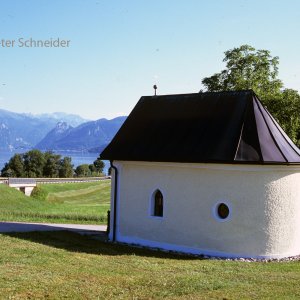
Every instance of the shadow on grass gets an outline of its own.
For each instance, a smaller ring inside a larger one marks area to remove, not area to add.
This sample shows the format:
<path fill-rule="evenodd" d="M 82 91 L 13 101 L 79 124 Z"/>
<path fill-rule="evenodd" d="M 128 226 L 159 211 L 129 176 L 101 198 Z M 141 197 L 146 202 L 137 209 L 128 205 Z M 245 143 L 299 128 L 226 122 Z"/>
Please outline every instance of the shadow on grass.
<path fill-rule="evenodd" d="M 26 232 L 18 233 L 12 232 L 0 233 L 3 235 L 36 243 L 60 249 L 64 249 L 70 252 L 77 252 L 89 254 L 114 256 L 129 255 L 169 259 L 191 260 L 198 259 L 202 259 L 201 257 L 197 257 L 172 253 L 141 248 L 124 245 L 115 243 L 111 243 L 103 241 L 104 236 L 102 236 L 102 240 L 95 239 L 90 236 L 68 231 L 50 231 L 40 232 Z"/>

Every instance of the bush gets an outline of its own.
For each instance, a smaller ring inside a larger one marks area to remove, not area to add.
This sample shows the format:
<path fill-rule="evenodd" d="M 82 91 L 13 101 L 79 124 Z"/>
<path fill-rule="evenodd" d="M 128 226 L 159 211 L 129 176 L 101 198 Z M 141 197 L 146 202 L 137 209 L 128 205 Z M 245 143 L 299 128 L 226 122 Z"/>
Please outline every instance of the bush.
<path fill-rule="evenodd" d="M 36 186 L 33 190 L 31 194 L 31 197 L 37 199 L 42 200 L 46 200 L 47 196 L 48 196 L 48 192 L 41 187 L 40 186 Z"/>

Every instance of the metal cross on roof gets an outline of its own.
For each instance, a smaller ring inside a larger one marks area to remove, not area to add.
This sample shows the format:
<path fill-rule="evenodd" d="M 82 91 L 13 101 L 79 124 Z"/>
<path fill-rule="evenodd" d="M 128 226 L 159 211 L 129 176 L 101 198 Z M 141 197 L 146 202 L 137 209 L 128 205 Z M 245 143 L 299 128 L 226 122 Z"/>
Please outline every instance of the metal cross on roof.
<path fill-rule="evenodd" d="M 156 92 L 157 89 L 157 85 L 153 85 L 153 87 L 155 91 L 155 97 L 157 95 Z"/>

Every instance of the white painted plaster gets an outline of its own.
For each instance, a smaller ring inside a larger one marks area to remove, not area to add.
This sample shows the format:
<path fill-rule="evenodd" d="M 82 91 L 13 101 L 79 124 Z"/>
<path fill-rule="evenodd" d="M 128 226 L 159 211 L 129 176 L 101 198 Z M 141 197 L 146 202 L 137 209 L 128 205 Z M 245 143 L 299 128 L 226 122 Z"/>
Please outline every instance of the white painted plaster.
<path fill-rule="evenodd" d="M 300 166 L 235 165 L 197 164 L 130 162 L 123 162 L 119 161 L 114 163 L 120 169 L 118 181 L 117 234 L 117 240 L 121 242 L 134 243 L 185 252 L 234 257 L 256 257 L 261 258 L 282 257 L 300 254 Z M 164 196 L 164 218 L 149 218 L 149 199 L 155 189 L 160 189 Z M 230 217 L 226 222 L 220 222 L 212 215 L 212 210 L 216 204 L 222 202 L 228 204 L 231 212 Z"/>

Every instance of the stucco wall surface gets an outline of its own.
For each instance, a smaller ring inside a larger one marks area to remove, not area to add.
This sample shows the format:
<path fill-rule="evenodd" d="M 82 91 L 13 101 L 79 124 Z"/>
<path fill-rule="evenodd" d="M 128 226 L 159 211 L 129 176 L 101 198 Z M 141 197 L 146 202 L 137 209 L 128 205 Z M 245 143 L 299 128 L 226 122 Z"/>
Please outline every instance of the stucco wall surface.
<path fill-rule="evenodd" d="M 267 166 L 196 164 L 158 163 L 136 162 L 120 162 L 114 162 L 119 171 L 117 205 L 117 240 L 119 241 L 193 253 L 217 255 L 233 257 L 282 257 L 300 254 L 300 167 L 294 166 Z M 158 188 L 164 195 L 164 213 L 162 218 L 151 216 L 150 209 L 151 197 Z M 229 218 L 222 220 L 215 215 L 215 208 L 219 202 L 227 204 L 230 210 Z"/>

